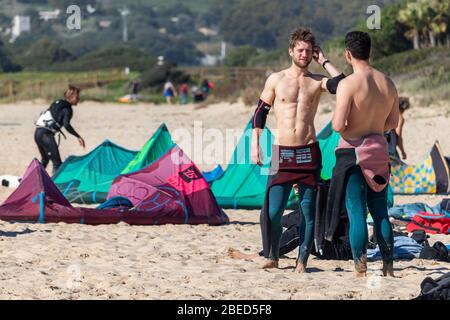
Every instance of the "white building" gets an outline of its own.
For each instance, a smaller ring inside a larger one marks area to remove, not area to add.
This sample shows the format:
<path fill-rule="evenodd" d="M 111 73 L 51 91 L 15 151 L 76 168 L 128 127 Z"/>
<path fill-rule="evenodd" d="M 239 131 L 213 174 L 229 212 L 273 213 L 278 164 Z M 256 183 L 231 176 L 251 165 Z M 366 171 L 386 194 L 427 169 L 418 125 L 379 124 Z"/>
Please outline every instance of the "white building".
<path fill-rule="evenodd" d="M 14 42 L 22 33 L 31 31 L 31 20 L 29 16 L 20 16 L 16 15 L 13 19 L 12 27 L 11 32 L 11 37 L 10 42 Z"/>
<path fill-rule="evenodd" d="M 45 21 L 57 19 L 59 17 L 60 11 L 61 10 L 57 9 L 53 11 L 39 11 L 40 19 L 45 20 Z"/>
<path fill-rule="evenodd" d="M 216 36 L 218 35 L 218 31 L 204 27 L 200 27 L 202 28 L 197 29 L 198 32 L 203 34 L 204 36 L 211 37 Z"/>

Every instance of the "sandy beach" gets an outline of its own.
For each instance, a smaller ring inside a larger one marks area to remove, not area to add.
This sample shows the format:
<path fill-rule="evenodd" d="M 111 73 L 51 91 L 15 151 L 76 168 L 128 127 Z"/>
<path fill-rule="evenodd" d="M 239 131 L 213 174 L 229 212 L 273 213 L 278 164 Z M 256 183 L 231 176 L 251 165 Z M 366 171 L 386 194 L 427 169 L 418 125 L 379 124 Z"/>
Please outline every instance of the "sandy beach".
<path fill-rule="evenodd" d="M 396 278 L 384 278 L 380 276 L 381 262 L 370 263 L 367 279 L 356 279 L 353 274 L 353 263 L 349 261 L 325 261 L 311 258 L 307 274 L 300 275 L 293 272 L 297 251 L 280 261 L 280 269 L 267 271 L 261 269 L 262 261 L 234 260 L 227 256 L 228 247 L 250 253 L 257 252 L 261 246 L 258 210 L 225 210 L 232 223 L 221 227 L 199 226 L 180 226 L 132 227 L 125 224 L 102 226 L 55 224 L 12 224 L 0 221 L 0 299 L 274 299 L 411 299 L 419 294 L 421 281 L 428 276 L 435 278 L 450 271 L 450 264 L 419 259 L 395 262 Z M 208 162 L 195 141 L 189 142 L 182 132 L 194 133 L 200 127 L 206 130 L 215 129 L 223 133 L 229 128 L 241 133 L 255 108 L 238 103 L 232 104 L 222 103 L 205 106 L 100 104 L 92 102 L 83 102 L 74 110 L 73 127 L 86 139 L 86 150 L 81 149 L 73 136 L 61 142 L 61 157 L 85 154 L 107 139 L 128 149 L 139 150 L 163 121 L 179 144 L 202 170 L 209 170 L 217 164 L 225 166 L 235 146 L 228 143 L 223 149 L 225 156 L 218 157 L 215 163 Z M 39 155 L 34 139 L 34 122 L 48 104 L 42 101 L 33 101 L 0 106 L 0 131 L 2 150 L 0 154 L 0 175 L 22 175 L 31 160 Z M 404 131 L 405 147 L 408 154 L 408 162 L 418 163 L 426 156 L 435 140 L 439 140 L 445 154 L 450 156 L 450 130 L 448 114 L 443 107 L 426 107 L 413 104 L 413 108 L 407 111 Z M 421 195 L 417 196 L 396 196 L 395 204 L 423 202 L 433 206 L 446 196 Z M 331 106 L 323 103 L 315 123 L 318 130 L 331 120 Z M 438 240 L 450 245 L 450 236 L 431 236 L 431 243 Z M 4 201 L 13 190 L 1 187 L 0 202 Z M 273 126 L 274 120 L 271 115 L 268 124 Z"/>

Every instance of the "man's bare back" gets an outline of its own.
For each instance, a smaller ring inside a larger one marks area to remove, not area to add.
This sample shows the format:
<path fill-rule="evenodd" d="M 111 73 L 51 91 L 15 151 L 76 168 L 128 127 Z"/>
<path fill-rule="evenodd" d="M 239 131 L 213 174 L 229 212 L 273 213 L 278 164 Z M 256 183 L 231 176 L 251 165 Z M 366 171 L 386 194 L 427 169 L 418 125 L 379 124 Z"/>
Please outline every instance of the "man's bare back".
<path fill-rule="evenodd" d="M 389 221 L 387 193 L 389 181 L 389 164 L 388 145 L 382 134 L 397 127 L 399 118 L 399 101 L 396 88 L 393 81 L 370 65 L 371 41 L 369 34 L 359 31 L 348 32 L 345 38 L 345 58 L 355 72 L 339 83 L 337 92 L 336 107 L 333 117 L 333 129 L 341 134 L 344 141 L 341 141 L 344 149 L 355 149 L 353 155 L 349 153 L 336 153 L 336 171 L 340 174 L 333 174 L 329 194 L 345 197 L 345 203 L 351 199 L 352 206 L 346 206 L 350 224 L 349 238 L 352 243 L 352 252 L 355 265 L 355 273 L 358 277 L 367 275 L 367 236 L 364 232 L 367 227 L 365 216 L 368 207 L 373 217 L 377 240 L 383 259 L 383 275 L 394 276 L 393 259 L 393 236 L 392 227 Z M 357 161 L 360 152 L 365 157 L 364 161 Z M 367 171 L 378 172 L 375 176 L 370 176 Z M 354 144 L 347 144 L 348 140 L 354 140 Z M 359 148 L 368 141 L 364 148 Z"/>
<path fill-rule="evenodd" d="M 371 134 L 382 134 L 392 128 L 398 120 L 398 95 L 394 84 L 390 78 L 372 67 L 369 66 L 357 71 L 340 82 L 337 94 L 337 103 L 335 119 L 340 120 L 342 125 L 344 117 L 346 117 L 345 130 L 341 131 L 342 137 L 349 140 L 358 139 Z"/>

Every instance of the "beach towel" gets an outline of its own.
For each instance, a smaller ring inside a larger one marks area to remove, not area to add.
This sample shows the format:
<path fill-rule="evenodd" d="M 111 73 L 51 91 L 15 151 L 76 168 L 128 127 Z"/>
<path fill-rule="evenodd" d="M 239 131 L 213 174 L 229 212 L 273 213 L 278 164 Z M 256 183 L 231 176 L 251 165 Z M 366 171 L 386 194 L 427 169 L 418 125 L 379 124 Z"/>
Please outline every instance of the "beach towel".
<path fill-rule="evenodd" d="M 389 208 L 388 212 L 390 217 L 392 217 L 396 219 L 408 221 L 412 220 L 414 216 L 420 212 L 426 212 L 436 214 L 442 213 L 442 204 L 440 203 L 432 207 L 427 204 L 423 203 L 415 202 L 417 203 L 412 203 L 394 206 L 395 207 Z"/>
<path fill-rule="evenodd" d="M 419 258 L 419 256 L 423 249 L 424 248 L 413 239 L 405 236 L 394 237 L 394 251 L 393 249 L 394 260 L 410 260 L 415 258 Z M 367 257 L 369 261 L 374 261 L 382 259 L 381 253 L 378 244 L 375 249 L 367 249 Z"/>

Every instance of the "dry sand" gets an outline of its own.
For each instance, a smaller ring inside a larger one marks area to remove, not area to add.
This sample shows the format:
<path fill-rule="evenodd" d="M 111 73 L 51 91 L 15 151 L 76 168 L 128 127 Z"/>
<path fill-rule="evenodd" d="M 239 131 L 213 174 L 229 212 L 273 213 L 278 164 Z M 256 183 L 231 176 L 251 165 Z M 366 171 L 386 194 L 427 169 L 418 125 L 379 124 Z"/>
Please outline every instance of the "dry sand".
<path fill-rule="evenodd" d="M 280 269 L 267 271 L 259 269 L 263 261 L 233 260 L 227 256 L 227 249 L 231 247 L 250 253 L 258 251 L 261 244 L 258 221 L 258 211 L 226 210 L 232 223 L 220 227 L 198 226 L 182 226 L 132 227 L 125 224 L 95 227 L 83 225 L 51 224 L 44 225 L 0 223 L 0 299 L 109 299 L 314 299 L 408 299 L 418 295 L 421 281 L 427 276 L 436 277 L 450 270 L 450 264 L 418 259 L 395 263 L 397 278 L 384 278 L 380 276 L 381 263 L 370 263 L 367 279 L 355 279 L 352 262 L 323 261 L 311 258 L 308 273 L 301 275 L 293 273 L 296 252 L 281 260 Z M 194 121 L 203 122 L 203 130 L 215 128 L 223 132 L 231 128 L 241 132 L 254 109 L 238 103 L 232 104 L 221 103 L 202 108 L 191 106 L 170 106 L 103 104 L 86 102 L 75 108 L 73 125 L 86 140 L 87 148 L 83 151 L 72 136 L 62 142 L 61 151 L 63 158 L 71 154 L 82 155 L 107 139 L 127 148 L 138 150 L 163 121 L 172 132 L 182 128 L 194 133 Z M 33 137 L 33 124 L 47 103 L 37 101 L 0 106 L 0 133 L 1 139 L 0 175 L 21 175 L 33 157 L 39 156 Z M 427 153 L 436 139 L 440 140 L 445 153 L 450 155 L 450 129 L 444 109 L 416 107 L 407 112 L 405 131 L 405 145 L 411 162 L 419 162 Z M 202 149 L 189 143 L 184 136 L 174 137 L 203 171 L 212 168 L 215 163 L 207 163 L 201 156 Z M 445 197 L 424 195 L 426 196 L 398 196 L 395 203 L 424 202 L 434 205 Z M 320 112 L 316 122 L 319 129 L 330 120 L 331 113 Z M 233 149 L 232 143 L 216 162 L 225 165 Z M 13 189 L 0 188 L 0 202 L 6 199 Z M 438 240 L 450 244 L 450 236 L 432 236 L 432 242 Z M 330 109 L 323 105 L 322 110 Z M 274 123 L 270 117 L 269 125 Z"/>

